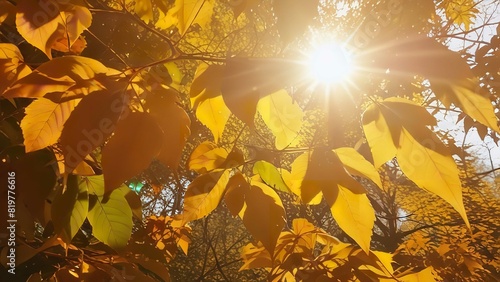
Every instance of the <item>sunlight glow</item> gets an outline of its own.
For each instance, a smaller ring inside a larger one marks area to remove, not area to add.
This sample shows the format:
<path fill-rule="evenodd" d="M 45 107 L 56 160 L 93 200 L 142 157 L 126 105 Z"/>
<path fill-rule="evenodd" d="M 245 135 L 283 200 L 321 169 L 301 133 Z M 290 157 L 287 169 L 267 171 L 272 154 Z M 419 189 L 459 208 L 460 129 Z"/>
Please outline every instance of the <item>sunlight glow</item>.
<path fill-rule="evenodd" d="M 314 81 L 319 84 L 333 84 L 345 81 L 352 72 L 353 67 L 347 51 L 341 46 L 335 43 L 319 44 L 314 48 L 309 57 L 308 62 L 309 74 Z"/>

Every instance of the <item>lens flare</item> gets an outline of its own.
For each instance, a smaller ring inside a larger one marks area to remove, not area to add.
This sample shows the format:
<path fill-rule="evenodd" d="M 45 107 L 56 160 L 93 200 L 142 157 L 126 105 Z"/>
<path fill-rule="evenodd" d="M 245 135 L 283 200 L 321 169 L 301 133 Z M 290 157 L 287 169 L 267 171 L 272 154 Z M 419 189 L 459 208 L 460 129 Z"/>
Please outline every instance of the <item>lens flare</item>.
<path fill-rule="evenodd" d="M 335 84 L 346 80 L 352 72 L 352 62 L 347 51 L 341 46 L 335 43 L 329 43 L 325 44 L 317 45 L 310 54 L 308 62 L 309 74 L 313 80 L 320 84 Z"/>

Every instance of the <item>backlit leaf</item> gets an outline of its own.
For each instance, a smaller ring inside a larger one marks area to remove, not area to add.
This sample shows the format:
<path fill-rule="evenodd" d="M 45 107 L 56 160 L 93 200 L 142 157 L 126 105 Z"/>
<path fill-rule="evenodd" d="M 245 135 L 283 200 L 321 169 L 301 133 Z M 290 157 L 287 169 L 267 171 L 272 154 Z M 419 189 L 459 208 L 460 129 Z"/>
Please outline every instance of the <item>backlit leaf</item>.
<path fill-rule="evenodd" d="M 199 173 L 205 173 L 213 170 L 220 167 L 225 162 L 228 155 L 227 151 L 223 148 L 219 148 L 214 144 L 210 142 L 206 141 L 202 143 L 194 150 L 189 159 L 189 168 Z"/>
<path fill-rule="evenodd" d="M 72 95 L 79 99 L 88 93 L 105 88 L 94 78 L 108 74 L 108 68 L 98 61 L 90 58 L 75 56 L 66 56 L 57 58 L 42 64 L 38 68 L 28 75 L 18 80 L 4 93 L 4 97 L 8 98 L 21 97 L 38 98 L 48 94 L 47 98 L 57 103 L 61 102 L 61 93 L 68 92 L 64 95 Z M 49 94 L 57 94 L 52 97 Z"/>
<path fill-rule="evenodd" d="M 280 59 L 266 58 L 254 58 L 234 57 L 227 60 L 222 83 L 221 90 L 224 101 L 226 105 L 234 115 L 249 126 L 253 126 L 254 118 L 259 100 L 261 98 L 271 94 L 300 79 L 301 70 L 299 64 Z M 271 74 L 274 79 L 268 79 Z"/>
<path fill-rule="evenodd" d="M 263 186 L 252 186 L 245 193 L 245 207 L 240 211 L 240 215 L 246 228 L 255 239 L 261 242 L 268 251 L 273 254 L 277 240 L 285 224 L 285 212 L 281 200 L 274 190 L 269 187 Z"/>
<path fill-rule="evenodd" d="M 197 108 L 200 103 L 207 99 L 213 98 L 221 95 L 221 90 L 222 78 L 225 70 L 225 66 L 221 65 L 209 65 L 205 63 L 201 63 L 198 67 L 196 71 L 195 76 L 191 85 L 190 89 L 190 93 L 192 108 Z"/>
<path fill-rule="evenodd" d="M 88 219 L 92 227 L 93 235 L 100 241 L 117 250 L 122 249 L 126 246 L 131 235 L 133 223 L 132 220 L 132 211 L 125 197 L 123 189 L 114 189 L 105 203 L 103 197 L 105 193 L 104 186 L 104 180 L 101 174 L 100 176 L 82 177 L 79 186 L 87 187 L 89 195 L 89 206 Z"/>
<path fill-rule="evenodd" d="M 463 110 L 465 113 L 478 122 L 486 126 L 499 133 L 498 120 L 495 114 L 495 110 L 488 96 L 479 93 L 480 89 L 479 82 L 474 79 L 461 82 L 454 83 L 444 86 L 449 90 L 437 95 L 441 99 L 448 99 Z"/>
<path fill-rule="evenodd" d="M 427 126 L 436 124 L 434 118 L 424 108 L 406 99 L 393 97 L 372 105 L 368 108 L 363 117 L 364 128 L 366 136 L 375 159 L 379 151 L 387 150 L 389 144 L 392 153 L 396 147 L 396 156 L 401 169 L 406 176 L 421 188 L 436 194 L 452 205 L 460 214 L 469 227 L 468 221 L 462 201 L 462 191 L 458 169 L 449 150 Z M 379 164 L 388 159 L 379 159 Z M 387 127 L 376 127 L 383 123 Z"/>
<path fill-rule="evenodd" d="M 176 169 L 178 165 L 187 139 L 190 134 L 190 126 L 191 122 L 189 117 L 185 111 L 177 103 L 176 93 L 169 89 L 163 88 L 148 96 L 146 100 L 146 105 L 153 118 L 156 120 L 163 132 L 163 146 L 158 158 L 163 164 L 171 168 Z"/>
<path fill-rule="evenodd" d="M 221 200 L 229 180 L 229 170 L 213 172 L 198 176 L 187 188 L 184 198 L 184 209 L 182 214 L 180 217 L 184 223 L 199 219 L 204 217 L 214 210 L 219 204 Z"/>
<path fill-rule="evenodd" d="M 114 133 L 102 151 L 102 165 L 105 183 L 105 190 L 107 193 L 120 186 L 122 183 L 138 174 L 148 167 L 151 162 L 161 151 L 163 144 L 163 133 L 155 120 L 148 113 L 134 112 L 128 114 L 125 118 L 120 120 L 117 124 Z"/>
<path fill-rule="evenodd" d="M 366 138 L 371 149 L 371 152 L 373 156 L 374 164 L 375 168 L 378 168 L 396 156 L 397 148 L 399 144 L 395 144 L 390 133 L 389 125 L 387 123 L 379 109 L 376 105 L 370 105 L 363 114 L 362 121 L 363 119 L 363 127 Z"/>
<path fill-rule="evenodd" d="M 25 77 L 31 73 L 31 69 L 24 63 L 24 59 L 20 51 L 17 46 L 9 43 L 0 43 L 0 94 L 4 92 L 11 84 L 21 78 Z M 1 7 L 1 2 L 0 3 L 0 9 Z"/>
<path fill-rule="evenodd" d="M 275 137 L 276 148 L 279 150 L 286 148 L 295 140 L 301 127 L 304 114 L 302 110 L 292 99 L 286 90 L 281 90 L 264 97 L 259 100 L 257 107 L 258 112 L 259 112 L 268 128 L 269 128 Z"/>
<path fill-rule="evenodd" d="M 330 206 L 333 217 L 343 231 L 348 235 L 367 253 L 369 252 L 373 226 L 374 226 L 375 216 L 375 212 L 366 194 L 362 193 L 358 194 L 354 193 L 350 190 L 340 185 L 336 187 L 331 187 L 326 189 L 334 189 L 337 191 L 328 192 L 324 191 L 325 198 Z"/>
<path fill-rule="evenodd" d="M 24 138 L 24 144 L 27 152 L 35 151 L 46 147 L 55 144 L 60 137 L 64 124 L 77 104 L 79 103 L 80 99 L 76 99 L 58 104 L 44 98 L 39 98 L 39 99 L 31 103 L 25 110 L 26 115 L 21 122 L 21 126 Z"/>
<path fill-rule="evenodd" d="M 304 189 L 308 189 L 311 194 L 315 194 L 307 203 L 312 205 L 316 205 L 320 203 L 322 198 L 322 194 L 320 192 L 321 188 L 317 185 L 315 183 L 307 182 L 303 186 L 303 181 L 305 176 L 308 169 L 309 161 L 311 154 L 310 152 L 306 152 L 297 157 L 293 162 L 291 166 L 291 170 L 290 175 L 288 178 L 289 185 L 288 186 L 293 193 L 299 196 L 301 196 L 302 187 L 304 187 Z"/>
<path fill-rule="evenodd" d="M 65 161 L 65 171 L 69 173 L 89 154 L 96 148 L 103 144 L 112 133 L 116 123 L 126 105 L 125 97 L 121 93 L 111 94 L 105 91 L 98 91 L 90 94 L 83 98 L 73 111 L 64 125 L 60 138 L 60 142 Z"/>
<path fill-rule="evenodd" d="M 448 19 L 454 23 L 458 25 L 462 25 L 463 24 L 466 31 L 469 31 L 472 23 L 473 25 L 473 20 L 480 11 L 476 8 L 477 3 L 472 0 L 456 0 L 454 1 L 443 1 L 443 5 L 445 5 L 445 13 Z"/>
<path fill-rule="evenodd" d="M 282 179 L 281 174 L 276 167 L 272 164 L 268 162 L 264 161 L 257 161 L 253 167 L 253 173 L 258 174 L 263 181 L 268 185 L 273 188 L 283 192 L 291 193 L 291 191 Z"/>
<path fill-rule="evenodd" d="M 6 0 L 0 0 L 0 24 L 4 23 L 2 22 L 10 23 L 15 17 L 16 11 L 16 7 L 10 2 Z"/>
<path fill-rule="evenodd" d="M 146 23 L 148 23 L 153 20 L 154 15 L 153 12 L 153 6 L 151 0 L 135 0 L 134 3 L 134 12 Z"/>
<path fill-rule="evenodd" d="M 345 147 L 343 148 L 338 148 L 334 150 L 335 152 L 346 169 L 350 174 L 367 178 L 374 182 L 379 188 L 383 188 L 379 174 L 372 164 L 365 159 L 359 152 L 352 148 Z"/>
<path fill-rule="evenodd" d="M 442 198 L 450 204 L 457 210 L 464 220 L 467 226 L 470 227 L 469 223 L 463 203 L 462 192 L 462 188 L 459 176 L 459 171 L 450 153 L 436 150 L 423 145 L 419 142 L 407 131 L 403 129 L 400 144 L 401 148 L 398 150 L 397 159 L 403 173 L 416 184 L 423 189 L 433 193 Z"/>
<path fill-rule="evenodd" d="M 196 111 L 196 115 L 199 121 L 207 127 L 211 131 L 216 143 L 221 138 L 227 122 L 232 112 L 227 108 L 221 95 L 217 97 L 211 98 L 205 100 L 200 103 Z"/>
<path fill-rule="evenodd" d="M 405 282 L 428 282 L 439 281 L 436 276 L 432 273 L 434 269 L 432 268 L 434 267 L 430 266 L 416 273 L 406 275 L 396 278 L 400 281 Z"/>
<path fill-rule="evenodd" d="M 67 182 L 67 186 L 59 190 L 52 204 L 51 211 L 51 216 L 55 231 L 63 240 L 64 242 L 69 244 L 85 220 L 87 216 L 89 205 L 89 201 L 87 187 L 83 186 L 79 186 L 77 176 L 73 175 L 68 175 Z"/>
<path fill-rule="evenodd" d="M 51 51 L 52 46 L 59 38 L 65 38 L 69 41 L 71 46 L 76 41 L 83 31 L 91 26 L 92 16 L 87 7 L 73 4 L 68 1 L 63 2 L 61 1 L 50 0 L 39 2 L 35 0 L 20 0 L 17 4 L 16 26 L 18 31 L 28 42 L 42 51 L 50 58 L 52 58 Z"/>
<path fill-rule="evenodd" d="M 185 34 L 189 27 L 194 24 L 199 24 L 203 28 L 210 22 L 213 12 L 214 0 L 176 0 L 173 8 L 169 10 L 166 14 L 160 13 L 164 17 L 155 25 L 160 28 L 165 29 L 173 25 L 177 27 L 181 35 Z"/>
<path fill-rule="evenodd" d="M 224 201 L 229 210 L 233 216 L 237 216 L 240 212 L 243 207 L 244 207 L 245 195 L 250 188 L 250 184 L 246 180 L 244 176 L 238 171 L 235 175 L 230 178 L 227 184 L 226 192 L 224 196 Z"/>

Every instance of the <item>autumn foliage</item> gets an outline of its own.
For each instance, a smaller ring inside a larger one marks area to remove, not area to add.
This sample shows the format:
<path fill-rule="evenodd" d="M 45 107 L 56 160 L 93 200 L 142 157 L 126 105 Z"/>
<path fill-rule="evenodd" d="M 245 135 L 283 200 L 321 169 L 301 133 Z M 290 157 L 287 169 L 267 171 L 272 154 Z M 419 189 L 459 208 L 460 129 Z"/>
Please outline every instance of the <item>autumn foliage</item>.
<path fill-rule="evenodd" d="M 456 136 L 479 133 L 478 139 L 498 141 L 500 42 L 498 22 L 482 19 L 499 11 L 484 1 L 463 0 L 423 1 L 389 0 L 373 1 L 261 0 L 0 0 L 0 152 L 2 180 L 10 170 L 16 172 L 16 277 L 22 281 L 171 281 L 304 281 L 493 281 L 500 272 L 500 211 L 498 190 L 486 176 L 496 169 L 480 175 L 477 159 Z M 340 81 L 324 82 L 309 75 L 307 60 L 316 45 L 335 40 L 349 58 L 339 63 L 352 63 L 352 71 Z M 458 135 L 438 123 L 451 119 L 461 128 Z M 1 265 L 8 270 L 6 240 L 2 241 Z M 3 231 L 10 215 L 2 208 L 0 221 Z M 496 31 L 496 35 L 468 37 L 486 29 Z M 9 191 L 1 185 L 2 200 Z"/>

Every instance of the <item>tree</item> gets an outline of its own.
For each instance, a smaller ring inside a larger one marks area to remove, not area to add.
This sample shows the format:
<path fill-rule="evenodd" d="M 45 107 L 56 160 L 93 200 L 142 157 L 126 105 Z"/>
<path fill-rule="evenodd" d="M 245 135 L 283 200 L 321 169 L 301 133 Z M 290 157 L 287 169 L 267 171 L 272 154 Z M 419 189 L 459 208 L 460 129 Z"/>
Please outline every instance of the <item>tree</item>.
<path fill-rule="evenodd" d="M 1 210 L 3 230 L 13 230 L 2 243 L 2 262 L 7 274 L 25 280 L 130 280 L 143 281 L 196 280 L 345 281 L 357 280 L 420 281 L 456 279 L 480 280 L 498 276 L 498 220 L 484 216 L 499 213 L 497 190 L 469 175 L 476 173 L 467 164 L 464 144 L 457 145 L 447 130 L 436 126 L 449 115 L 459 121 L 466 135 L 474 127 L 482 138 L 498 138 L 498 79 L 499 25 L 492 18 L 497 6 L 485 1 L 398 1 L 202 0 L 151 1 L 0 0 L 0 66 L 1 146 L 2 190 L 10 209 Z M 497 34 L 488 39 L 480 34 L 496 26 Z M 3 226 L 16 218 L 15 230 Z M 10 263 L 9 254 L 16 253 L 15 264 Z M 457 50 L 456 38 L 462 40 L 461 51 Z M 452 271 L 444 269 L 451 264 L 459 265 Z M 341 64 L 341 69 L 321 69 Z"/>

